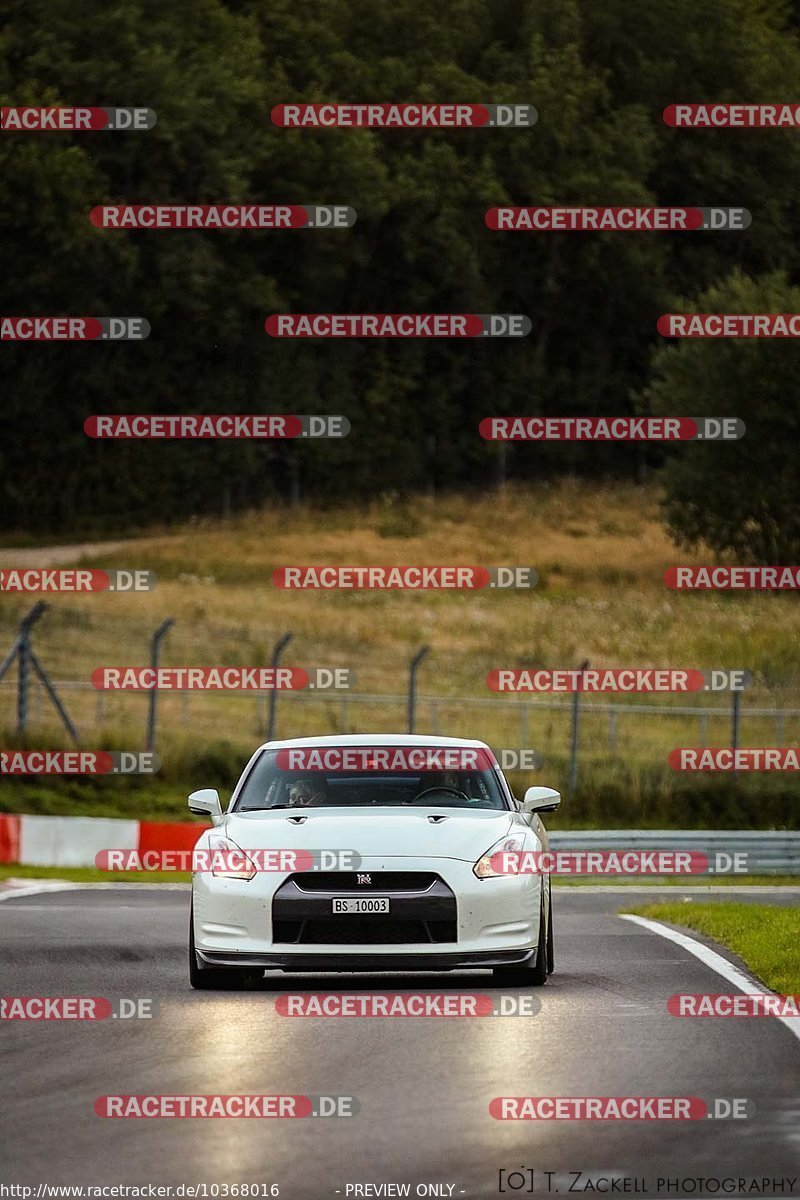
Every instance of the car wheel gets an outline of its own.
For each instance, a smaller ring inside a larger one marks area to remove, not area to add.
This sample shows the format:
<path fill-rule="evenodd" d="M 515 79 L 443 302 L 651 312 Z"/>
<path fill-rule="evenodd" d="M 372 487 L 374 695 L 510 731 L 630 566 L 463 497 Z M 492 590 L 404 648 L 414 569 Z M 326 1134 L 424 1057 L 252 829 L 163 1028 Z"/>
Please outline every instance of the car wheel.
<path fill-rule="evenodd" d="M 553 973 L 554 969 L 554 953 L 553 920 L 552 887 L 550 882 L 549 887 L 548 923 L 547 926 L 547 967 L 548 975 Z"/>
<path fill-rule="evenodd" d="M 544 913 L 543 901 L 540 909 L 539 932 L 535 962 L 532 966 L 505 968 L 493 968 L 493 975 L 497 982 L 513 986 L 542 986 L 547 982 L 548 968 L 548 959 L 547 926 Z"/>
<path fill-rule="evenodd" d="M 252 988 L 260 982 L 263 977 L 263 970 L 256 968 L 201 968 L 198 963 L 195 948 L 193 925 L 193 908 L 190 908 L 189 929 L 189 979 L 191 987 L 196 990 L 236 990 Z"/>

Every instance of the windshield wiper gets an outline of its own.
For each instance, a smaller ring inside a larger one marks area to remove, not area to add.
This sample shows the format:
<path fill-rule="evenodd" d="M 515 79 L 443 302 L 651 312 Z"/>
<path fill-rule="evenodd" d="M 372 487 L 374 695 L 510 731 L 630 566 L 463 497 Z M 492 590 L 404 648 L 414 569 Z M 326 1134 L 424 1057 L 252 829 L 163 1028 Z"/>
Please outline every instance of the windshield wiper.
<path fill-rule="evenodd" d="M 269 811 L 279 809 L 286 809 L 292 807 L 296 807 L 283 803 L 260 806 L 250 806 L 236 810 L 238 812 Z"/>

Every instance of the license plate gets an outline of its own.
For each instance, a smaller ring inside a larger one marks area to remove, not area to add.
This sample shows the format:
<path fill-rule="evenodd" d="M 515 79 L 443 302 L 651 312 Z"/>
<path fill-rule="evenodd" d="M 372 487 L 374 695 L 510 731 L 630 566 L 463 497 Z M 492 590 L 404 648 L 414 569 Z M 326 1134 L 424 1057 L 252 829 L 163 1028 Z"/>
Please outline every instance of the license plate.
<path fill-rule="evenodd" d="M 353 898 L 337 897 L 332 899 L 332 913 L 337 914 L 355 914 L 388 913 L 390 909 L 390 901 L 388 897 L 363 897 Z"/>

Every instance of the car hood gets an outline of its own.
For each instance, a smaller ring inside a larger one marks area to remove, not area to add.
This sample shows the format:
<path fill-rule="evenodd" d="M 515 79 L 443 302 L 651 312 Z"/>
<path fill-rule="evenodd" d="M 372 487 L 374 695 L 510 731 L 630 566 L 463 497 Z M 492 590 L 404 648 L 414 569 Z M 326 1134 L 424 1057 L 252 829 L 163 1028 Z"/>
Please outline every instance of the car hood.
<path fill-rule="evenodd" d="M 451 808 L 370 808 L 284 810 L 229 814 L 217 828 L 243 849 L 265 849 L 352 850 L 362 857 L 450 858 L 473 862 L 514 826 L 528 828 L 519 814 L 506 810 L 463 811 Z"/>

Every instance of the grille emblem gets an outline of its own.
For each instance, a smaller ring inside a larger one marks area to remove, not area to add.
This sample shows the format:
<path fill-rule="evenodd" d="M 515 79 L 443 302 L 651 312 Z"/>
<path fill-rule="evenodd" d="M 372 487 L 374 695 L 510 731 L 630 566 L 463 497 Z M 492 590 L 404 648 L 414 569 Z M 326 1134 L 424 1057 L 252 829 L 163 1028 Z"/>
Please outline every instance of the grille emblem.
<path fill-rule="evenodd" d="M 358 885 L 371 885 L 372 881 L 371 874 L 367 873 L 358 873 L 356 876 L 356 881 Z"/>

